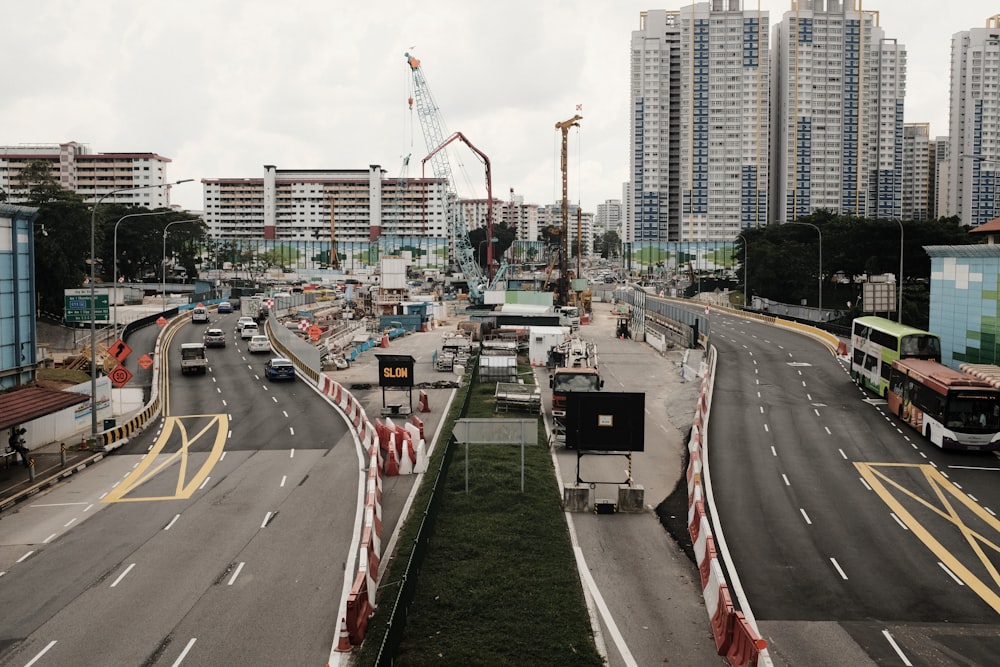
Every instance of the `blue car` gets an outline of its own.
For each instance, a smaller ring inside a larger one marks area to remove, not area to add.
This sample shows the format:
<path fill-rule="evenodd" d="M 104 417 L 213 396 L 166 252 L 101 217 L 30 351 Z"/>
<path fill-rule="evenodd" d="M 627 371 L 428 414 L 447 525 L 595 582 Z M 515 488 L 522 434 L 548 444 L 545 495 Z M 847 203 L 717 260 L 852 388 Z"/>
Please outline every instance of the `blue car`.
<path fill-rule="evenodd" d="M 233 313 L 233 307 L 231 303 L 227 301 L 219 302 L 218 309 L 218 313 L 220 314 Z"/>
<path fill-rule="evenodd" d="M 295 377 L 295 370 L 292 361 L 286 358 L 276 357 L 269 360 L 265 365 L 265 375 L 268 380 L 293 380 Z"/>

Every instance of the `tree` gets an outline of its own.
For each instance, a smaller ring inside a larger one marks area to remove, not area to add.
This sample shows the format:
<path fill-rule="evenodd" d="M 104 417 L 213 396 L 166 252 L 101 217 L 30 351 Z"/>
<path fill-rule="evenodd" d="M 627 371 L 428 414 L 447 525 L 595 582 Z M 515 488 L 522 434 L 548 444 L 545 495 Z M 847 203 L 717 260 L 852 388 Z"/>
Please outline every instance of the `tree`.
<path fill-rule="evenodd" d="M 594 239 L 594 252 L 604 259 L 612 259 L 618 256 L 621 245 L 620 237 L 616 231 L 611 230 L 605 232 Z"/>
<path fill-rule="evenodd" d="M 873 220 L 848 216 L 835 216 L 823 210 L 796 220 L 816 225 L 823 235 L 823 289 L 825 306 L 845 310 L 849 301 L 856 309 L 862 286 L 853 283 L 854 276 L 899 272 L 900 224 L 903 228 L 904 284 L 903 321 L 914 326 L 926 326 L 927 285 L 930 278 L 930 258 L 922 247 L 929 245 L 966 245 L 976 241 L 955 217 L 933 221 L 913 221 Z M 742 265 L 740 278 L 748 283 L 752 293 L 780 302 L 796 304 L 803 300 L 815 305 L 818 295 L 818 238 L 814 230 L 797 225 L 774 224 L 761 229 L 742 232 L 737 253 Z M 830 280 L 836 273 L 842 273 L 850 282 L 843 284 Z M 749 262 L 744 260 L 748 251 Z"/>
<path fill-rule="evenodd" d="M 48 165 L 43 162 L 32 162 L 21 171 L 12 191 L 25 198 L 26 205 L 38 208 L 38 215 L 35 222 L 35 283 L 39 301 L 39 309 L 62 316 L 64 308 L 64 289 L 81 287 L 89 273 L 90 235 L 90 212 L 82 197 L 73 191 L 62 188 L 55 179 Z"/>
<path fill-rule="evenodd" d="M 516 229 L 508 226 L 504 221 L 493 225 L 493 237 L 498 240 L 493 242 L 493 256 L 495 262 L 499 262 L 501 258 L 513 244 L 516 238 Z M 487 231 L 485 227 L 473 229 L 469 233 L 469 240 L 473 248 L 477 263 L 485 269 L 488 255 L 487 244 Z"/>

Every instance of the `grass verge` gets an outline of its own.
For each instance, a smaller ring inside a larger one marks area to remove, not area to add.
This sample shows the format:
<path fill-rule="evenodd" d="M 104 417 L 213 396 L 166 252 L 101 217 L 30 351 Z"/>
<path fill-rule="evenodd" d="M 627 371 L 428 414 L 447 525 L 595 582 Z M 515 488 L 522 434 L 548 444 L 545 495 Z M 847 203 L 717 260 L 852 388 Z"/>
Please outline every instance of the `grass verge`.
<path fill-rule="evenodd" d="M 539 445 L 525 448 L 525 491 L 521 492 L 521 448 L 514 445 L 475 445 L 468 447 L 469 479 L 466 493 L 464 445 L 456 447 L 424 565 L 419 574 L 415 599 L 410 607 L 396 665 L 511 665 L 542 664 L 603 665 L 596 648 L 576 567 L 542 421 L 539 415 Z M 370 623 L 368 638 L 355 657 L 357 664 L 374 664 L 376 645 L 382 637 L 398 582 L 411 551 L 421 514 L 419 508 L 405 523 L 396 554 L 379 587 L 380 605 Z M 476 383 L 470 386 L 469 418 L 524 418 L 532 415 L 495 412 L 494 383 Z M 430 473 L 424 479 L 413 508 L 425 507 L 441 452 L 436 450 Z M 441 436 L 449 437 L 462 401 L 456 401 Z M 523 359 L 519 371 L 531 371 Z"/>

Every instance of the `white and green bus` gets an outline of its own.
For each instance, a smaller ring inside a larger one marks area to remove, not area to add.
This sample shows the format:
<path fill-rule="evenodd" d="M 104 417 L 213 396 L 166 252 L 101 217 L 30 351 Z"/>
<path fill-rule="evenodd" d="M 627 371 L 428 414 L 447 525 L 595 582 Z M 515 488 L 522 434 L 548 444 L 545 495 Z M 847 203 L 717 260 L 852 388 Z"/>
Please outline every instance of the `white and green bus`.
<path fill-rule="evenodd" d="M 941 362 L 941 342 L 937 335 L 881 317 L 867 316 L 854 319 L 852 324 L 851 343 L 851 377 L 860 385 L 885 398 L 888 387 L 892 363 L 897 359 L 906 358 L 926 359 Z"/>

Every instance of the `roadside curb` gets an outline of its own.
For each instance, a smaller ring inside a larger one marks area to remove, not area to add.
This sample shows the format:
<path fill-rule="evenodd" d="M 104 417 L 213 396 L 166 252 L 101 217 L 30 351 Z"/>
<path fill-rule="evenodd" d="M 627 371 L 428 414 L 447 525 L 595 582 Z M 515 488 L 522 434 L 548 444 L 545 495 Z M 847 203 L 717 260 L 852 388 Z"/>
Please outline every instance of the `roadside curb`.
<path fill-rule="evenodd" d="M 68 478 L 89 466 L 100 461 L 106 456 L 106 452 L 97 452 L 87 458 L 44 478 L 27 488 L 17 492 L 0 502 L 0 512 L 7 511 L 15 505 Z"/>

